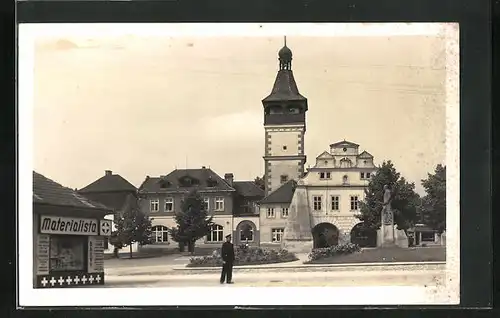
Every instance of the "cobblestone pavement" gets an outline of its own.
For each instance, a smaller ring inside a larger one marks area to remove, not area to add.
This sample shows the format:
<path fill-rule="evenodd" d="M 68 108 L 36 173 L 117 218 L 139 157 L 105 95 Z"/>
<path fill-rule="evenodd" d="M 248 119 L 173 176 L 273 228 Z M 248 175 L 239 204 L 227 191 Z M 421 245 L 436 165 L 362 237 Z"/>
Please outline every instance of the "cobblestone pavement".
<path fill-rule="evenodd" d="M 149 287 L 203 287 L 218 286 L 222 288 L 241 287 L 282 287 L 287 286 L 292 287 L 307 286 L 312 287 L 333 286 L 435 286 L 441 284 L 444 280 L 445 274 L 444 270 L 416 270 L 412 271 L 398 270 L 376 270 L 366 271 L 362 270 L 344 271 L 311 271 L 298 273 L 291 271 L 278 270 L 263 272 L 233 272 L 234 285 L 219 284 L 219 273 L 215 272 L 206 273 L 175 275 L 149 275 L 127 276 L 107 276 L 105 287 L 114 288 Z"/>

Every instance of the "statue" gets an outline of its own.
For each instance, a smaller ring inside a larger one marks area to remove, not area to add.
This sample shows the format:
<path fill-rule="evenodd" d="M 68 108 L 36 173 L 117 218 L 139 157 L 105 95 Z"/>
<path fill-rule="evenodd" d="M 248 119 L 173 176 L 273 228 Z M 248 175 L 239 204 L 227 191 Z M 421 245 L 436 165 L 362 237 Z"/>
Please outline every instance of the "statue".
<path fill-rule="evenodd" d="M 384 189 L 383 201 L 382 216 L 382 223 L 385 225 L 391 225 L 393 222 L 393 212 L 391 207 L 392 197 L 392 193 L 388 185 L 384 185 L 383 189 Z"/>

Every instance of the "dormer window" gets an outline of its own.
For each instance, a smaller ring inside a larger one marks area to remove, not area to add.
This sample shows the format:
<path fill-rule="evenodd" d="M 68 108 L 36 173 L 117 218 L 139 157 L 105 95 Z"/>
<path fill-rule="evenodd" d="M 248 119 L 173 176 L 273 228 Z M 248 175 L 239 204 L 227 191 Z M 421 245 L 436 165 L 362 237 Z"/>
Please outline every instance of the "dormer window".
<path fill-rule="evenodd" d="M 208 180 L 207 178 L 207 186 L 210 187 L 215 187 L 217 185 L 217 181 L 212 179 L 213 178 L 209 178 Z"/>
<path fill-rule="evenodd" d="M 160 180 L 159 185 L 160 183 L 160 188 L 167 188 L 171 185 L 169 181 L 165 180 Z"/>

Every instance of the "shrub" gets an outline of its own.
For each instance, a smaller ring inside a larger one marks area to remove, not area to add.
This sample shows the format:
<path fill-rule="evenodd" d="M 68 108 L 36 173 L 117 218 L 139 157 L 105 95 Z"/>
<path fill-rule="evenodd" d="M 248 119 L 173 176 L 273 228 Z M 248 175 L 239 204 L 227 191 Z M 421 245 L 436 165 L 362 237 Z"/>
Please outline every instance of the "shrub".
<path fill-rule="evenodd" d="M 361 249 L 359 245 L 351 243 L 344 243 L 346 244 L 341 244 L 333 246 L 326 248 L 320 248 L 314 249 L 308 254 L 309 261 L 313 261 L 321 259 L 338 255 L 345 255 L 354 253 L 360 251 Z"/>
<path fill-rule="evenodd" d="M 253 247 L 244 245 L 235 247 L 235 261 L 234 265 L 247 265 L 266 264 L 286 262 L 294 261 L 298 259 L 294 253 L 291 253 L 284 249 L 274 250 L 276 249 L 269 249 L 258 247 Z M 222 266 L 223 262 L 219 250 L 214 250 L 211 256 L 195 257 L 191 258 L 188 267 L 207 266 L 205 267 L 218 266 Z"/>

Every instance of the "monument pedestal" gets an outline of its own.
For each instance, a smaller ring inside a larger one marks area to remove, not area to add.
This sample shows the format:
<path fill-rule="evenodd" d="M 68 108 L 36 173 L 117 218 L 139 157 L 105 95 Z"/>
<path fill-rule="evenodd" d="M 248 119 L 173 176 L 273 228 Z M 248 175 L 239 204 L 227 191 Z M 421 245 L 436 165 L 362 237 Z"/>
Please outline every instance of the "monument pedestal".
<path fill-rule="evenodd" d="M 381 247 L 392 247 L 396 246 L 395 233 L 394 228 L 394 224 L 382 224 L 380 229 L 379 232 L 379 242 L 378 246 Z"/>

